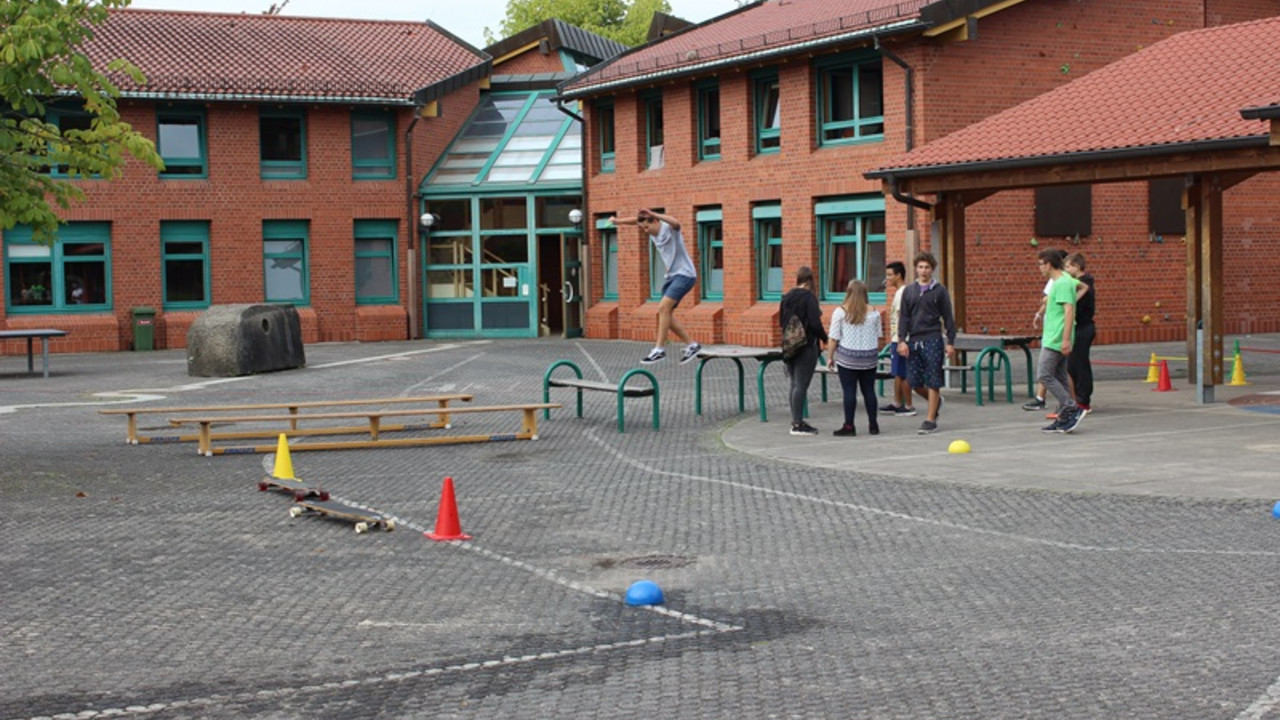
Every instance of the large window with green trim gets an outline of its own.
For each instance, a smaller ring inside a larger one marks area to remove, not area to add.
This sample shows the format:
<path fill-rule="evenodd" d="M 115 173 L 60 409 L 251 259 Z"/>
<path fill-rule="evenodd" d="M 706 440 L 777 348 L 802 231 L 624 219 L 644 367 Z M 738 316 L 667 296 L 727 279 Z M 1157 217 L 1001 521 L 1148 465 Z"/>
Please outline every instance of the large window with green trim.
<path fill-rule="evenodd" d="M 855 278 L 865 282 L 875 302 L 883 302 L 884 298 L 875 294 L 884 292 L 884 273 L 886 261 L 886 242 L 884 199 L 880 194 L 837 198 L 820 201 L 815 207 L 820 248 L 821 299 L 837 303 L 843 298 L 848 282 Z"/>
<path fill-rule="evenodd" d="M 4 232 L 4 246 L 7 311 L 13 314 L 111 310 L 110 238 L 110 224 L 98 222 L 71 222 L 59 227 L 56 241 L 50 246 L 34 242 L 31 226 L 18 225 Z"/>
<path fill-rule="evenodd" d="M 868 56 L 860 54 L 853 56 L 844 55 L 821 62 L 817 67 L 818 88 L 819 145 L 834 145 L 883 139 L 884 128 L 882 63 L 878 55 Z"/>
<path fill-rule="evenodd" d="M 309 224 L 304 220 L 265 220 L 263 226 L 264 298 L 266 302 L 302 304 L 309 304 L 308 252 Z"/>
<path fill-rule="evenodd" d="M 196 107 L 172 106 L 157 110 L 157 151 L 165 165 L 159 176 L 166 178 L 203 178 L 208 176 L 207 151 L 207 131 L 204 111 Z"/>
<path fill-rule="evenodd" d="M 210 305 L 210 275 L 209 252 L 210 222 L 206 221 L 161 221 L 160 226 L 160 236 L 162 255 L 162 269 L 163 305 L 165 309 L 200 309 Z"/>
<path fill-rule="evenodd" d="M 717 207 L 700 209 L 696 213 L 698 240 L 698 249 L 701 260 L 700 270 L 702 298 L 706 300 L 723 301 L 724 287 L 724 258 L 722 210 Z"/>
<path fill-rule="evenodd" d="M 616 161 L 615 128 L 615 110 L 612 102 L 599 102 L 596 106 L 596 129 L 599 140 L 600 168 L 601 173 L 611 173 L 615 171 Z"/>
<path fill-rule="evenodd" d="M 643 94 L 641 100 L 644 111 L 646 158 L 646 169 L 661 169 L 665 164 L 663 101 L 661 92 Z"/>
<path fill-rule="evenodd" d="M 602 218 L 596 221 L 600 239 L 602 271 L 602 300 L 618 300 L 618 236 L 617 229 L 610 224 L 607 219 Z"/>
<path fill-rule="evenodd" d="M 397 220 L 354 220 L 355 266 L 355 294 L 357 304 L 396 304 L 399 300 L 397 276 L 396 251 L 398 226 Z"/>
<path fill-rule="evenodd" d="M 699 160 L 712 160 L 719 159 L 721 154 L 720 93 L 718 84 L 715 80 L 698 84 L 696 91 L 697 99 L 697 122 L 698 154 Z"/>
<path fill-rule="evenodd" d="M 754 75 L 752 80 L 753 96 L 753 131 L 755 152 L 759 154 L 777 153 L 780 149 L 780 84 L 776 69 Z"/>
<path fill-rule="evenodd" d="M 292 107 L 280 108 L 262 107 L 260 111 L 259 121 L 260 137 L 260 171 L 262 179 L 305 179 L 307 174 L 305 109 Z"/>
<path fill-rule="evenodd" d="M 783 291 L 783 248 L 781 204 L 776 203 L 757 204 L 752 210 L 757 260 L 757 277 L 760 299 L 780 299 Z"/>
<path fill-rule="evenodd" d="M 351 136 L 352 172 L 353 179 L 361 180 L 370 179 L 377 180 L 396 178 L 396 154 L 395 115 L 388 111 L 374 111 L 362 110 L 353 112 L 351 116 Z"/>

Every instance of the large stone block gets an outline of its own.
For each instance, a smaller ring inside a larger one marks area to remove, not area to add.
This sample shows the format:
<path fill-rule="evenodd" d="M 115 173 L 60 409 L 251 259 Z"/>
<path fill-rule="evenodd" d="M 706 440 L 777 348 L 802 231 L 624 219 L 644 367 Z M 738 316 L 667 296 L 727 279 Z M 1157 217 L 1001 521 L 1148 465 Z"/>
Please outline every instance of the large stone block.
<path fill-rule="evenodd" d="M 242 304 L 212 306 L 196 318 L 187 334 L 188 375 L 204 377 L 231 377 L 296 368 L 306 365 L 299 314 L 292 305 Z"/>

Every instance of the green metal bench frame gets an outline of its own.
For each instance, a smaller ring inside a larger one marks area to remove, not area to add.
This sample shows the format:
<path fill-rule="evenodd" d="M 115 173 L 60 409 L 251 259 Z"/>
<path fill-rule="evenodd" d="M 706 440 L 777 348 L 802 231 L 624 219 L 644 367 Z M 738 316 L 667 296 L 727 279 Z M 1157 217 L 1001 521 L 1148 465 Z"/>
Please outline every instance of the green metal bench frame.
<path fill-rule="evenodd" d="M 577 417 L 583 418 L 583 390 L 614 392 L 617 397 L 617 425 L 619 434 L 625 432 L 625 422 L 624 401 L 626 397 L 637 397 L 652 396 L 652 428 L 657 431 L 660 427 L 660 400 L 659 385 L 655 376 L 647 370 L 636 368 L 625 373 L 615 387 L 603 387 L 593 384 L 576 383 L 572 380 L 552 380 L 552 372 L 562 366 L 568 366 L 576 373 L 576 380 L 582 381 L 583 375 L 581 369 L 570 360 L 560 360 L 553 363 L 544 374 L 543 383 L 543 394 L 544 402 L 549 402 L 549 391 L 551 386 L 575 388 L 577 392 Z M 651 387 L 647 388 L 636 387 L 628 388 L 627 384 L 634 376 L 643 376 L 649 380 Z M 549 419 L 549 410 L 544 410 L 544 419 Z"/>

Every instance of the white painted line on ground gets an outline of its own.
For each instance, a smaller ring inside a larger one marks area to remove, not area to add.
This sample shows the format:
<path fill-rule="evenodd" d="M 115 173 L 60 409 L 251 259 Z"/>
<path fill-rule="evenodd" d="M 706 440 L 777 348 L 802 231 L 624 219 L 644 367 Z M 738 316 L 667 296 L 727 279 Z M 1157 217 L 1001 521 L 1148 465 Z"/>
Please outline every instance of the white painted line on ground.
<path fill-rule="evenodd" d="M 581 342 L 575 342 L 575 346 L 579 349 L 587 360 L 595 370 L 602 381 L 608 381 L 608 376 L 603 369 L 595 359 L 593 355 L 585 348 Z"/>
<path fill-rule="evenodd" d="M 350 365 L 412 356 L 440 352 L 468 346 L 492 344 L 492 341 L 480 340 L 474 342 L 460 343 L 453 343 L 438 345 L 427 348 L 383 355 L 331 362 L 307 367 L 313 369 L 325 369 Z"/>
<path fill-rule="evenodd" d="M 437 378 L 443 375 L 446 375 L 456 369 L 464 366 L 481 358 L 485 354 L 482 352 L 471 356 L 440 370 L 433 374 L 406 388 L 401 392 L 400 397 L 411 397 L 416 393 L 417 389 L 432 382 Z"/>
<path fill-rule="evenodd" d="M 1236 720 L 1261 720 L 1280 703 L 1280 677 L 1258 698 L 1247 708 L 1237 716 Z"/>
<path fill-rule="evenodd" d="M 1280 551 L 1244 551 L 1146 548 L 1128 548 L 1079 544 L 966 525 L 958 523 L 919 516 L 815 496 L 753 485 L 736 481 L 665 470 L 628 456 L 597 437 L 595 429 L 585 431 L 587 438 L 601 447 L 622 462 L 651 474 L 719 485 L 777 497 L 856 511 L 906 521 L 1032 544 L 1069 550 L 1092 552 L 1122 552 L 1144 554 L 1280 557 Z"/>

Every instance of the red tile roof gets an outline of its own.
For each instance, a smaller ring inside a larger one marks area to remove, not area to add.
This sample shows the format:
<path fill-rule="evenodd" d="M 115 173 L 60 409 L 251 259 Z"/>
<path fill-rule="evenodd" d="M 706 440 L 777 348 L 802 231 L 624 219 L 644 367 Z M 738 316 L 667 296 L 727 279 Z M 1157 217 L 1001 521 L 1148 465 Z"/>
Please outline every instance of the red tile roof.
<path fill-rule="evenodd" d="M 688 70 L 766 51 L 783 51 L 851 33 L 903 23 L 908 24 L 919 19 L 921 9 L 934 0 L 764 0 L 640 47 L 577 77 L 562 88 L 565 95 L 583 94 L 598 86 L 612 86 L 653 76 Z"/>
<path fill-rule="evenodd" d="M 218 99 L 269 98 L 379 102 L 407 102 L 414 92 L 487 61 L 488 57 L 429 23 L 313 18 L 255 14 L 229 14 L 121 9 L 113 12 L 83 49 L 98 68 L 121 56 L 139 66 L 149 81 L 140 87 L 124 76 L 111 75 L 126 96 L 193 97 Z"/>
<path fill-rule="evenodd" d="M 1262 20 L 1198 30 L 1175 35 L 1040 96 L 891 159 L 868 176 L 923 174 L 920 169 L 1022 161 L 1046 158 L 1046 163 L 1079 153 L 1113 152 L 1170 146 L 1171 153 L 1192 143 L 1266 138 L 1269 126 L 1265 120 L 1245 120 L 1239 114 L 1243 108 L 1272 105 L 1280 92 L 1280 16 Z"/>

